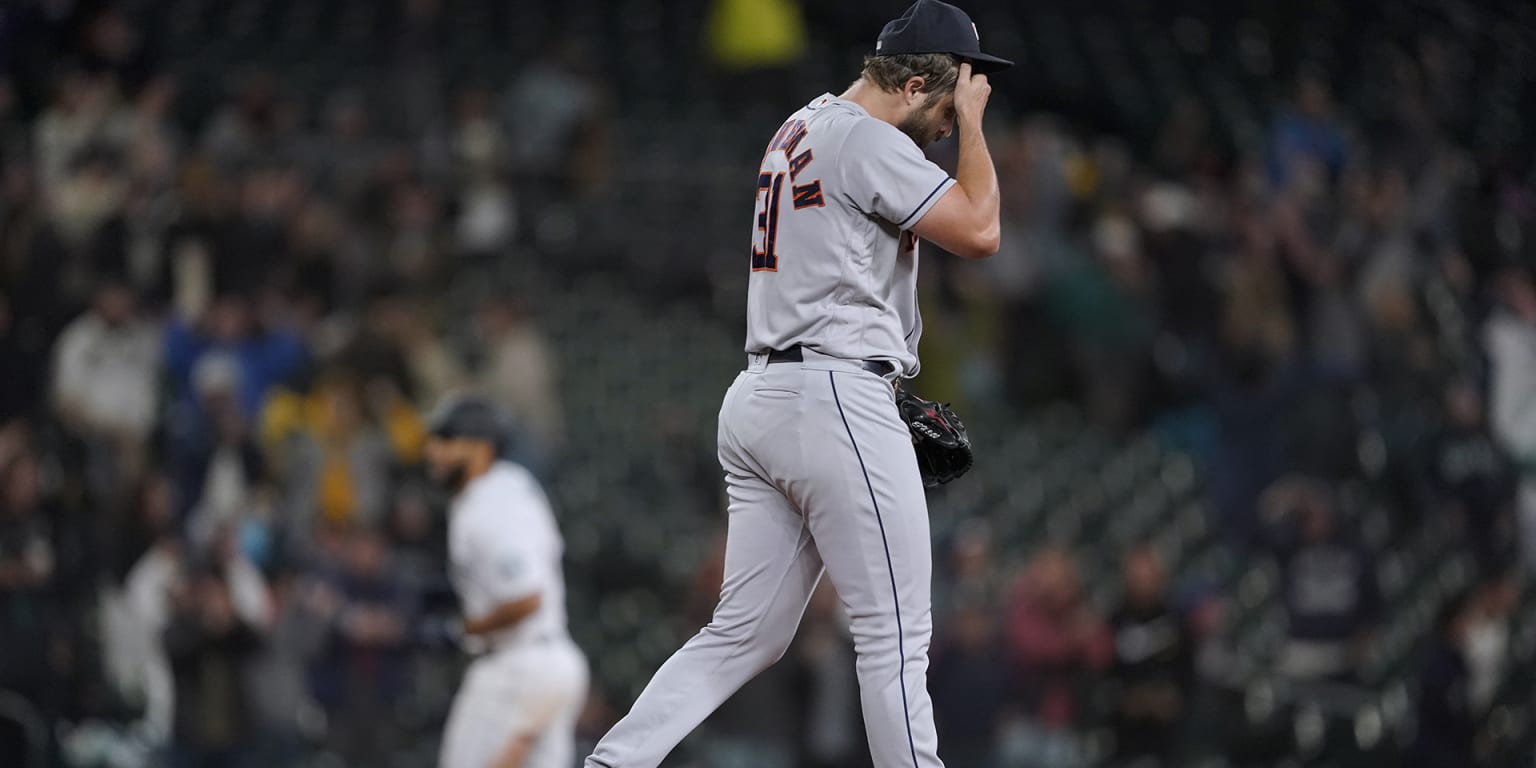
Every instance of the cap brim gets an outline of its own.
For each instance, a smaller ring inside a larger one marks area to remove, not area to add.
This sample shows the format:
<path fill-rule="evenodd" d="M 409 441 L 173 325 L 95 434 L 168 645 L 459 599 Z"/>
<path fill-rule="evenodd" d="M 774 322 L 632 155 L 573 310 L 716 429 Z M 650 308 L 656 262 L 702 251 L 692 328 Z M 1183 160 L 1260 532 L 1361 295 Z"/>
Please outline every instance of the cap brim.
<path fill-rule="evenodd" d="M 961 54 L 961 58 L 972 63 L 973 72 L 982 74 L 1000 71 L 1010 68 L 1014 65 L 1012 61 L 981 53 Z"/>

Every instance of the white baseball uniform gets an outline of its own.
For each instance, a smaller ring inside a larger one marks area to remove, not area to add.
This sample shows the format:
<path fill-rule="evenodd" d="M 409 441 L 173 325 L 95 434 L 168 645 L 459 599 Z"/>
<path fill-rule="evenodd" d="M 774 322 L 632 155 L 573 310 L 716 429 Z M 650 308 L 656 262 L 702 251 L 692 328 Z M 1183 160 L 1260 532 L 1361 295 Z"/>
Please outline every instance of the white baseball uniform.
<path fill-rule="evenodd" d="M 488 768 L 514 737 L 530 735 L 536 739 L 524 768 L 569 768 L 574 762 L 574 725 L 586 698 L 589 673 L 586 660 L 567 633 L 562 565 L 563 541 L 546 498 L 534 477 L 524 467 L 498 461 L 483 475 L 470 481 L 451 504 L 448 540 L 452 580 L 465 616 L 482 617 L 498 606 L 537 594 L 542 597 L 538 608 L 519 623 L 484 637 L 486 649 L 469 667 L 446 724 L 440 758 L 440 768 Z"/>
<path fill-rule="evenodd" d="M 729 526 L 723 590 L 712 621 L 661 667 L 626 717 L 599 743 L 586 768 L 652 768 L 741 685 L 781 657 L 793 638 L 807 601 L 825 569 L 844 604 L 855 643 L 863 711 L 874 763 L 882 768 L 941 766 L 926 683 L 927 653 L 931 632 L 931 548 L 925 496 L 908 430 L 898 415 L 891 378 L 869 370 L 866 361 L 888 361 L 903 376 L 915 375 L 921 323 L 916 302 L 917 240 L 909 231 L 955 182 L 927 159 L 909 137 L 854 104 L 826 93 L 795 113 L 770 141 L 759 171 L 748 304 L 747 367 L 729 388 L 720 411 L 718 445 L 729 493 Z M 769 351 L 796 349 L 800 361 L 770 361 Z"/>

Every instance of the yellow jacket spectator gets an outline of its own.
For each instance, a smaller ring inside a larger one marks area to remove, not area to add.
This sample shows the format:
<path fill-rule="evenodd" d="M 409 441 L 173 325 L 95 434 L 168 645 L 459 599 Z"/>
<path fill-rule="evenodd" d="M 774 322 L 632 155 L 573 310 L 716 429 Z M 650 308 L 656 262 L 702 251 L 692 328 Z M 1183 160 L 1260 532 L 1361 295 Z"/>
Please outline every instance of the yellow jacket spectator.
<path fill-rule="evenodd" d="M 793 64 L 801 57 L 806 47 L 806 33 L 802 12 L 796 0 L 716 0 L 706 24 L 706 36 L 709 52 L 716 62 L 729 70 L 742 70 L 783 67 Z"/>

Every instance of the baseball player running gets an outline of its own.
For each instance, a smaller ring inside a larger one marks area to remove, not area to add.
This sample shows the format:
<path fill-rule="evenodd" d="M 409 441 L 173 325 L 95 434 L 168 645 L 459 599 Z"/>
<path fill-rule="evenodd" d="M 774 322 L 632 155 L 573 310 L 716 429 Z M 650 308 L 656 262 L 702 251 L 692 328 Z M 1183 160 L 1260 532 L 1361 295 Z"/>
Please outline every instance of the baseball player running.
<path fill-rule="evenodd" d="M 468 668 L 445 727 L 439 763 L 442 768 L 567 768 L 574 763 L 574 726 L 586 696 L 588 681 L 587 661 L 567 633 L 562 566 L 563 542 L 545 495 L 534 477 L 522 467 L 497 457 L 509 433 L 504 415 L 486 401 L 469 398 L 449 401 L 432 417 L 425 458 L 433 479 L 452 490 L 448 541 L 451 577 L 463 611 L 463 645 L 477 657 Z"/>
<path fill-rule="evenodd" d="M 990 90 L 986 75 L 1012 63 L 980 52 L 977 29 L 963 10 L 941 2 L 920 0 L 883 30 L 858 79 L 842 95 L 819 95 L 781 125 L 766 148 L 758 175 L 748 299 L 747 366 L 726 393 L 719 416 L 718 449 L 728 488 L 729 516 L 724 585 L 712 620 L 661 667 L 626 716 L 605 736 L 585 763 L 587 768 L 654 768 L 697 725 L 747 681 L 780 658 L 790 644 L 811 593 L 825 570 L 846 607 L 855 644 L 863 714 L 875 766 L 941 767 L 926 679 L 931 626 L 931 552 L 923 476 L 893 383 L 918 373 L 917 239 L 928 240 L 961 257 L 979 259 L 996 253 L 999 237 L 999 191 L 981 125 Z M 958 132 L 959 165 L 955 179 L 923 157 L 922 147 Z"/>

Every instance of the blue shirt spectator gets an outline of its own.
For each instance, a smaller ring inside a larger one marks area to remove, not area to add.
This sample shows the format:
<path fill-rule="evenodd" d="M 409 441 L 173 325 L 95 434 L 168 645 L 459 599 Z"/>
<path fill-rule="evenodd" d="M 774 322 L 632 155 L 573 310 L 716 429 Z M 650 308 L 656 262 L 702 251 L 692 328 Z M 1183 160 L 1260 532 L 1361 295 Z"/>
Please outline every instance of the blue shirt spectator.
<path fill-rule="evenodd" d="M 1332 114 L 1331 98 L 1327 87 L 1320 79 L 1305 77 L 1299 82 L 1296 103 L 1276 118 L 1266 152 L 1266 171 L 1274 189 L 1284 189 L 1292 183 L 1298 160 L 1316 162 L 1325 171 L 1329 180 L 1336 179 L 1345 166 L 1348 156 L 1348 146 L 1344 132 Z"/>
<path fill-rule="evenodd" d="M 302 339 L 296 334 L 280 330 L 260 329 L 253 326 L 248 302 L 243 298 L 228 296 L 216 299 L 199 324 L 193 325 L 180 318 L 169 324 L 165 342 L 165 357 L 168 370 L 180 396 L 181 405 L 199 418 L 204 415 L 199 395 L 226 390 L 232 392 L 243 416 L 249 421 L 257 415 L 270 388 L 292 374 L 304 363 L 306 355 Z"/>

